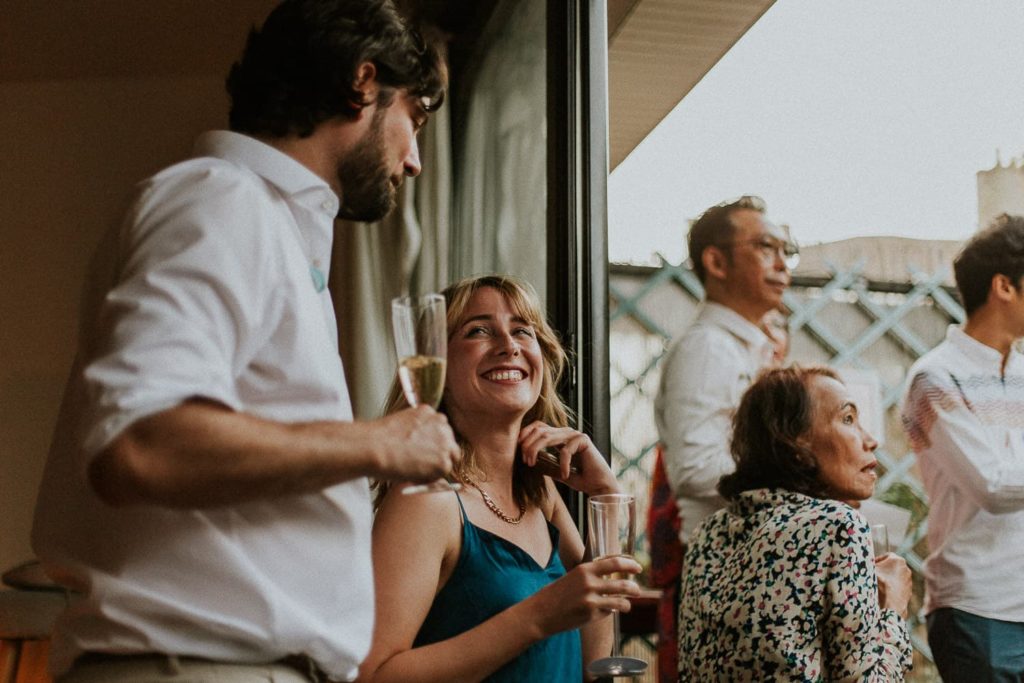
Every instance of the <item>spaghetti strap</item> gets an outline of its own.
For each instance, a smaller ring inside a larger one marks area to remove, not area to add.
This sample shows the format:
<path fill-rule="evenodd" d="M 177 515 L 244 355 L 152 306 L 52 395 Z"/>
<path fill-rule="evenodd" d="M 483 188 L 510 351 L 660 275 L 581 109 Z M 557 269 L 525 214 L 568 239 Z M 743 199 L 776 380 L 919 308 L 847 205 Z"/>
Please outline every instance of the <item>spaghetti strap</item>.
<path fill-rule="evenodd" d="M 468 522 L 468 516 L 465 510 L 461 497 L 457 491 L 453 491 L 457 499 L 461 511 L 462 521 L 464 528 Z"/>

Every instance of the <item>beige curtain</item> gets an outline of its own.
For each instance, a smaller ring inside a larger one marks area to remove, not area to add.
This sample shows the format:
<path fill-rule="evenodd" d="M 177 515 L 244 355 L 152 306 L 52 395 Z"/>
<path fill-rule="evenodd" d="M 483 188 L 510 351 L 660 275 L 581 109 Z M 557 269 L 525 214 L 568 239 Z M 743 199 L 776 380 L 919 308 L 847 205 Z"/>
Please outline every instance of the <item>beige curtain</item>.
<path fill-rule="evenodd" d="M 475 59 L 476 67 L 462 93 L 467 102 L 464 126 L 458 137 L 453 244 L 453 276 L 493 272 L 515 274 L 532 283 L 544 299 L 546 270 L 546 4 L 544 0 L 505 0 L 494 12 L 480 44 L 487 48 Z"/>
<path fill-rule="evenodd" d="M 478 43 L 482 48 L 458 93 L 466 105 L 461 129 L 453 137 L 459 141 L 457 168 L 453 168 L 452 134 L 449 113 L 456 99 L 431 116 L 421 138 L 422 174 L 414 181 L 405 183 L 398 210 L 377 224 L 338 223 L 329 281 L 339 325 L 339 342 L 356 417 L 363 419 L 378 417 L 397 368 L 390 327 L 390 299 L 401 294 L 437 291 L 458 277 L 489 272 L 513 273 L 534 284 L 544 301 L 546 266 L 546 0 L 502 0 Z"/>
<path fill-rule="evenodd" d="M 436 291 L 447 284 L 451 183 L 451 157 L 448 107 L 444 107 L 432 116 L 420 137 L 420 152 L 423 171 L 420 176 L 403 184 L 397 209 L 381 222 L 369 224 L 337 221 L 329 284 L 338 321 L 339 343 L 355 414 L 360 420 L 380 416 L 383 403 L 395 375 L 396 359 L 393 346 L 390 319 L 390 300 L 403 294 Z"/>

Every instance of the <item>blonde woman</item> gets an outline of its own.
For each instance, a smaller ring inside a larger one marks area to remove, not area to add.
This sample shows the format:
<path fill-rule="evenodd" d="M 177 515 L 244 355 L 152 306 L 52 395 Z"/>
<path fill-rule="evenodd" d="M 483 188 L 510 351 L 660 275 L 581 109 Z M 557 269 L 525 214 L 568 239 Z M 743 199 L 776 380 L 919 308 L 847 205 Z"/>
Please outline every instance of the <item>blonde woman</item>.
<path fill-rule="evenodd" d="M 440 410 L 446 413 L 464 454 L 454 476 L 463 483 L 463 491 L 407 496 L 395 488 L 383 494 L 374 528 L 374 558 L 377 595 L 377 623 L 372 651 L 361 668 L 361 681 L 414 683 L 420 681 L 582 681 L 585 663 L 607 654 L 611 645 L 611 610 L 629 611 L 628 595 L 636 595 L 639 587 L 631 580 L 602 578 L 617 573 L 636 574 L 641 567 L 628 557 L 587 561 L 582 540 L 551 476 L 588 495 L 619 491 L 614 475 L 588 436 L 568 426 L 568 413 L 555 389 L 566 362 L 565 353 L 542 313 L 535 292 L 526 284 L 509 277 L 485 276 L 460 281 L 444 291 L 448 307 L 448 365 L 445 392 Z M 557 453 L 558 465 L 542 471 L 545 448 Z"/>

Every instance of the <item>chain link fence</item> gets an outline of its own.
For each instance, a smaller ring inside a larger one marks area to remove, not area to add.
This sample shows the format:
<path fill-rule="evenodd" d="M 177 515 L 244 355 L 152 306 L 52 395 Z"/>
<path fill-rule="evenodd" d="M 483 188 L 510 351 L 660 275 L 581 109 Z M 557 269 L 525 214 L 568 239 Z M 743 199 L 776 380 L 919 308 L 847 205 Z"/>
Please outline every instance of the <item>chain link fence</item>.
<path fill-rule="evenodd" d="M 874 497 L 910 511 L 910 528 L 897 550 L 907 561 L 914 573 L 914 595 L 910 607 L 910 624 L 915 653 L 914 671 L 907 681 L 938 681 L 926 640 L 922 608 L 924 592 L 922 566 L 926 554 L 927 501 L 913 457 L 901 427 L 898 406 L 905 375 L 913 362 L 944 339 L 946 327 L 965 318 L 948 280 L 947 271 L 928 273 L 910 271 L 906 282 L 878 282 L 865 279 L 862 263 L 819 277 L 796 275 L 783 300 L 789 315 L 791 345 L 787 362 L 826 364 L 871 380 L 877 389 L 875 434 L 881 444 L 877 452 L 881 472 Z M 653 414 L 653 403 L 660 377 L 660 361 L 671 340 L 683 332 L 694 317 L 703 293 L 699 280 L 688 268 L 662 260 L 661 266 L 610 265 L 610 372 L 613 467 L 627 490 L 637 496 L 639 520 L 645 519 L 657 437 Z M 644 653 L 653 666 L 652 638 L 647 636 L 626 644 L 630 650 Z M 650 554 L 641 528 L 637 556 L 646 565 Z"/>

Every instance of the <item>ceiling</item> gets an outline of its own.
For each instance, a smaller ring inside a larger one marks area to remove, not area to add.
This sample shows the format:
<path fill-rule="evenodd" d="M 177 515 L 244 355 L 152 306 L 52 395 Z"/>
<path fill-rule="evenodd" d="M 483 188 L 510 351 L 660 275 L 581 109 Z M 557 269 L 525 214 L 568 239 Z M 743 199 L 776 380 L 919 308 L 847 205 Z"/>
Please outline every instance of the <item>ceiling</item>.
<path fill-rule="evenodd" d="M 762 15 L 775 0 L 608 0 L 609 46 L 608 64 L 610 169 L 614 169 L 683 98 Z"/>
<path fill-rule="evenodd" d="M 245 39 L 245 29 L 259 23 L 278 0 L 4 0 L 3 19 L 0 23 L 0 82 L 44 81 L 95 78 L 194 76 L 223 75 L 240 53 Z M 613 169 L 654 128 L 761 15 L 774 0 L 608 0 L 610 163 Z M 479 13 L 466 8 L 495 4 L 493 0 L 426 1 L 446 22 L 461 21 L 472 28 L 472 20 L 457 18 Z"/>

